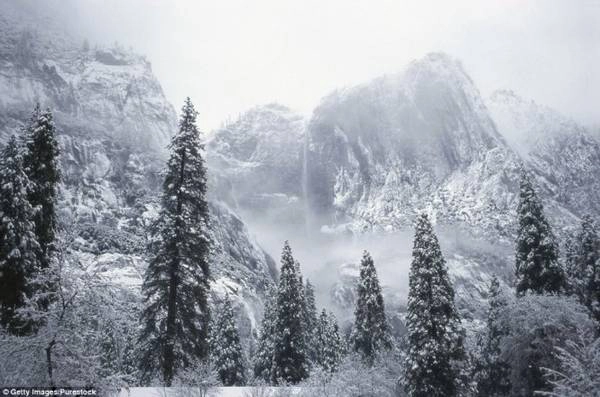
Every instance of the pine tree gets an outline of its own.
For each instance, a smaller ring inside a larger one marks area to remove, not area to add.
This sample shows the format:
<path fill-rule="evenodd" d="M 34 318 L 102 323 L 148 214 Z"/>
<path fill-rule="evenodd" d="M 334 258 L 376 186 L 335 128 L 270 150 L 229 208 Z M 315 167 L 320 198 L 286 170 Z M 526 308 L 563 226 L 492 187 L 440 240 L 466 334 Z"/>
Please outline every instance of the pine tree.
<path fill-rule="evenodd" d="M 245 370 L 245 362 L 244 355 L 235 321 L 231 301 L 227 295 L 218 311 L 219 315 L 213 325 L 211 340 L 211 354 L 212 362 L 218 374 L 219 379 L 224 386 L 241 386 L 246 383 Z"/>
<path fill-rule="evenodd" d="M 508 331 L 506 326 L 502 324 L 500 317 L 503 311 L 506 310 L 507 303 L 502 293 L 498 279 L 495 275 L 491 281 L 489 291 L 489 305 L 487 317 L 487 322 L 486 333 L 483 340 L 482 356 L 477 378 L 477 396 L 482 397 L 502 397 L 508 395 L 511 389 L 510 380 L 510 366 L 501 359 L 501 339 L 506 335 Z"/>
<path fill-rule="evenodd" d="M 15 137 L 13 135 L 2 152 L 0 159 L 0 324 L 13 334 L 26 334 L 31 332 L 31 323 L 23 320 L 16 315 L 16 311 L 24 306 L 26 298 L 30 293 L 30 287 L 28 281 L 39 268 L 39 254 L 40 248 L 35 234 L 34 211 L 27 198 L 31 184 L 24 171 L 22 157 Z"/>
<path fill-rule="evenodd" d="M 277 314 L 277 295 L 275 290 L 269 290 L 265 299 L 265 305 L 263 317 L 261 324 L 257 347 L 254 362 L 254 377 L 268 383 L 273 377 L 272 371 L 273 369 L 274 337 L 276 328 Z"/>
<path fill-rule="evenodd" d="M 163 186 L 162 205 L 157 222 L 153 228 L 153 234 L 149 249 L 152 255 L 142 286 L 145 308 L 142 315 L 144 325 L 140 338 L 143 354 L 140 366 L 144 381 L 148 381 L 160 371 L 161 381 L 170 386 L 177 371 L 196 364 L 207 357 L 208 347 L 207 343 L 210 314 L 207 301 L 209 288 L 209 266 L 208 207 L 206 199 L 206 171 L 201 152 L 202 148 L 196 122 L 197 113 L 188 97 L 183 107 L 178 132 L 172 139 L 165 180 Z"/>
<path fill-rule="evenodd" d="M 579 246 L 577 241 L 577 237 L 574 233 L 566 237 L 564 248 L 565 274 L 567 279 L 566 286 L 566 292 L 570 295 L 574 295 L 581 299 L 584 289 L 584 278 L 580 272 L 578 256 Z"/>
<path fill-rule="evenodd" d="M 558 247 L 553 233 L 550 226 L 545 217 L 542 204 L 535 192 L 527 173 L 523 172 L 520 185 L 520 200 L 518 208 L 518 229 L 516 255 L 516 268 L 515 266 L 517 284 L 516 289 L 517 295 L 521 296 L 528 292 L 539 294 L 546 293 L 556 294 L 564 291 L 566 284 L 565 274 L 559 263 Z"/>
<path fill-rule="evenodd" d="M 42 269 L 47 268 L 53 255 L 57 224 L 57 215 L 56 210 L 58 190 L 57 189 L 60 178 L 60 174 L 58 160 L 59 150 L 52 113 L 49 109 L 41 111 L 38 103 L 34 109 L 30 123 L 25 132 L 25 144 L 26 150 L 23 157 L 23 163 L 25 171 L 33 185 L 28 194 L 28 199 L 36 212 L 34 219 L 37 239 L 41 248 L 39 254 Z"/>
<path fill-rule="evenodd" d="M 332 373 L 338 369 L 343 353 L 343 346 L 337 322 L 333 314 L 329 314 L 323 309 L 317 321 L 315 337 L 316 353 L 316 362 L 324 371 Z"/>
<path fill-rule="evenodd" d="M 310 362 L 316 362 L 316 344 L 315 340 L 316 336 L 317 316 L 317 312 L 314 291 L 313 287 L 309 280 L 307 280 L 304 289 L 304 297 L 305 301 L 304 314 L 304 319 L 306 330 L 306 343 L 308 355 Z"/>
<path fill-rule="evenodd" d="M 364 250 L 360 268 L 360 274 L 357 292 L 357 298 L 355 310 L 355 319 L 353 332 L 351 337 L 354 351 L 358 352 L 366 363 L 371 364 L 379 352 L 383 349 L 390 349 L 392 345 L 385 313 L 384 302 L 376 271 L 373 260 L 368 252 Z"/>
<path fill-rule="evenodd" d="M 336 317 L 333 312 L 329 312 L 329 321 L 331 332 L 332 337 L 331 339 L 335 348 L 337 354 L 336 361 L 337 359 L 336 371 L 343 358 L 347 355 L 348 351 L 347 341 L 342 334 Z"/>
<path fill-rule="evenodd" d="M 308 376 L 308 360 L 305 342 L 306 331 L 304 321 L 304 300 L 303 287 L 299 280 L 297 272 L 297 266 L 294 260 L 290 246 L 286 240 L 284 246 L 281 261 L 281 267 L 277 297 L 277 315 L 274 339 L 274 348 L 272 382 L 277 383 L 282 382 L 295 384 L 304 379 Z"/>
<path fill-rule="evenodd" d="M 591 312 L 596 320 L 600 322 L 600 239 L 594 222 L 591 216 L 587 215 L 582 218 L 581 226 L 576 238 L 567 244 L 566 267 L 568 278 L 569 291 L 579 298 L 581 303 L 587 307 Z"/>
<path fill-rule="evenodd" d="M 416 228 L 409 279 L 408 307 L 406 321 L 408 333 L 408 348 L 406 366 L 406 382 L 405 389 L 410 397 L 451 397 L 458 395 L 460 371 L 459 366 L 464 358 L 463 339 L 463 331 L 460 324 L 460 319 L 454 303 L 454 291 L 447 272 L 447 267 L 431 224 L 426 215 L 422 214 L 417 219 Z"/>

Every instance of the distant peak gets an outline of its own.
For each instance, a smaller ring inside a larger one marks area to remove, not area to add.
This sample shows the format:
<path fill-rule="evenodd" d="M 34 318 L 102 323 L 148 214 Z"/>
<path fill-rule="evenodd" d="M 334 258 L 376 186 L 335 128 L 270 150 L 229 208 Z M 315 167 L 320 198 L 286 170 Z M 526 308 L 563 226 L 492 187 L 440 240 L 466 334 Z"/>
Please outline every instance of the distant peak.
<path fill-rule="evenodd" d="M 263 105 L 259 105 L 254 108 L 257 109 L 261 109 L 277 111 L 286 112 L 291 112 L 291 109 L 287 106 L 276 102 L 272 102 Z"/>
<path fill-rule="evenodd" d="M 262 115 L 269 114 L 276 117 L 289 118 L 295 118 L 299 115 L 293 110 L 287 106 L 276 102 L 266 103 L 267 104 L 256 105 L 239 115 L 243 118 L 247 118 L 262 117 Z"/>
<path fill-rule="evenodd" d="M 427 54 L 423 57 L 412 61 L 405 70 L 404 77 L 413 81 L 419 81 L 423 79 L 428 80 L 442 80 L 448 82 L 453 82 L 460 86 L 473 85 L 473 81 L 466 72 L 460 60 L 445 53 L 439 52 L 433 52 Z"/>
<path fill-rule="evenodd" d="M 434 62 L 452 64 L 460 63 L 457 59 L 444 52 L 430 52 L 425 55 L 422 59 L 423 61 Z"/>
<path fill-rule="evenodd" d="M 461 62 L 457 58 L 453 57 L 448 54 L 441 52 L 430 52 L 423 57 L 415 60 L 410 63 L 408 67 L 426 67 L 439 69 L 452 70 L 457 70 L 464 74 L 464 69 Z"/>

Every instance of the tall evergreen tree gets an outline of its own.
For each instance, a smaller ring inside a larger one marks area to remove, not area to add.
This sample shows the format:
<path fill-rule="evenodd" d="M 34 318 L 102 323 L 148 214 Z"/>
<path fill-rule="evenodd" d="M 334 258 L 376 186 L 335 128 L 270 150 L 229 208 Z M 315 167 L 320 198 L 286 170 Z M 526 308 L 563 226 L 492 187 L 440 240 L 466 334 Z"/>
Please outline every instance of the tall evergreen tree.
<path fill-rule="evenodd" d="M 325 372 L 335 372 L 339 366 L 343 353 L 343 345 L 337 322 L 333 314 L 329 314 L 323 309 L 317 321 L 315 337 L 316 353 L 316 362 Z"/>
<path fill-rule="evenodd" d="M 212 362 L 217 372 L 219 378 L 224 386 L 241 386 L 246 383 L 245 368 L 245 359 L 235 321 L 231 302 L 228 296 L 226 296 L 220 308 L 218 316 L 212 328 L 211 343 L 211 354 Z"/>
<path fill-rule="evenodd" d="M 30 294 L 28 281 L 33 274 L 39 270 L 39 255 L 40 247 L 35 234 L 34 210 L 28 200 L 27 195 L 31 185 L 24 171 L 22 157 L 15 137 L 13 135 L 0 155 L 0 324 L 13 334 L 29 334 L 31 324 L 22 320 L 15 312 L 25 305 L 25 298 Z"/>
<path fill-rule="evenodd" d="M 274 338 L 273 373 L 273 383 L 285 382 L 294 384 L 308 377 L 308 359 L 306 349 L 306 330 L 304 322 L 304 300 L 303 287 L 299 280 L 297 267 L 287 240 L 284 245 L 281 261 L 281 267 L 277 297 L 277 316 Z"/>
<path fill-rule="evenodd" d="M 260 328 L 260 332 L 258 340 L 257 349 L 254 360 L 254 376 L 259 379 L 265 382 L 270 382 L 273 378 L 273 372 L 274 337 L 276 328 L 277 314 L 277 295 L 275 290 L 269 290 L 265 299 L 265 306 Z"/>
<path fill-rule="evenodd" d="M 535 192 L 527 173 L 523 171 L 520 184 L 520 199 L 518 209 L 518 231 L 516 249 L 516 265 L 515 269 L 517 284 L 516 289 L 517 295 L 521 296 L 528 292 L 539 294 L 546 293 L 555 294 L 565 290 L 566 280 L 564 272 L 558 261 L 559 257 L 558 248 L 555 237 L 548 222 L 545 217 L 542 204 Z"/>
<path fill-rule="evenodd" d="M 409 279 L 408 310 L 406 320 L 408 332 L 408 347 L 406 367 L 406 391 L 410 397 L 450 397 L 458 395 L 459 386 L 460 364 L 464 358 L 463 339 L 463 331 L 460 324 L 460 319 L 454 301 L 454 292 L 440 248 L 437 238 L 427 216 L 423 214 L 417 218 L 416 228 Z"/>
<path fill-rule="evenodd" d="M 507 327 L 501 322 L 500 317 L 503 311 L 506 310 L 507 302 L 502 293 L 498 279 L 495 275 L 491 281 L 489 291 L 489 303 L 486 332 L 483 339 L 482 353 L 480 367 L 478 368 L 477 385 L 477 396 L 482 397 L 500 397 L 507 396 L 511 389 L 510 380 L 510 366 L 501 359 L 501 340 L 508 332 Z"/>
<path fill-rule="evenodd" d="M 207 301 L 209 288 L 209 268 L 208 205 L 206 199 L 207 180 L 199 132 L 196 126 L 197 113 L 188 97 L 183 107 L 178 132 L 172 139 L 170 146 L 170 157 L 168 161 L 159 217 L 153 228 L 153 234 L 149 249 L 152 254 L 142 287 L 145 307 L 142 316 L 144 326 L 139 339 L 144 353 L 140 365 L 144 380 L 149 380 L 160 372 L 161 381 L 170 386 L 177 371 L 207 357 L 208 329 L 210 314 Z"/>
<path fill-rule="evenodd" d="M 25 152 L 23 158 L 23 163 L 25 171 L 32 184 L 28 194 L 28 199 L 35 210 L 35 227 L 37 239 L 41 248 L 39 252 L 41 268 L 47 268 L 53 255 L 57 224 L 57 214 L 56 207 L 60 174 L 58 161 L 59 149 L 52 113 L 49 109 L 42 111 L 36 103 L 29 126 L 25 129 Z"/>
<path fill-rule="evenodd" d="M 392 345 L 391 339 L 386 318 L 384 302 L 373 259 L 367 251 L 364 251 L 360 267 L 360 273 L 357 291 L 357 298 L 355 310 L 355 320 L 351 338 L 354 350 L 360 354 L 365 362 L 372 363 L 377 354 L 383 349 L 390 349 Z"/>
<path fill-rule="evenodd" d="M 581 303 L 587 307 L 591 312 L 596 320 L 600 322 L 600 238 L 597 231 L 596 226 L 591 216 L 587 215 L 582 218 L 581 226 L 576 238 L 567 245 L 566 266 L 568 279 L 569 291 L 578 297 Z"/>
<path fill-rule="evenodd" d="M 304 319 L 306 331 L 306 340 L 307 350 L 310 362 L 315 362 L 317 353 L 316 350 L 316 328 L 318 320 L 314 291 L 313 287 L 309 280 L 307 279 L 304 289 L 305 308 L 304 309 Z"/>

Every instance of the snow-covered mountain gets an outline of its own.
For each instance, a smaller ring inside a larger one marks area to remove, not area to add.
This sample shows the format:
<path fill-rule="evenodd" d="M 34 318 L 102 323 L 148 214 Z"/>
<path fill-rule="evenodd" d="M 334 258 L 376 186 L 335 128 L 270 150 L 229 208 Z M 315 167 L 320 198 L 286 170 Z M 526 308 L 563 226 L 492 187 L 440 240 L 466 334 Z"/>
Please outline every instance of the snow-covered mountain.
<path fill-rule="evenodd" d="M 312 274 L 322 302 L 337 308 L 343 318 L 350 318 L 358 248 L 372 250 L 382 281 L 395 329 L 401 330 L 400 320 L 406 288 L 413 218 L 422 210 L 430 214 L 436 225 L 464 313 L 475 312 L 492 274 L 499 274 L 508 285 L 512 273 L 514 224 L 520 167 L 532 170 L 549 217 L 559 236 L 585 213 L 600 216 L 600 138 L 559 113 L 526 100 L 509 91 L 499 91 L 485 101 L 460 62 L 447 55 L 435 52 L 411 63 L 402 72 L 334 92 L 322 99 L 308 118 L 276 103 L 255 107 L 207 137 L 206 155 L 209 168 L 212 228 L 215 243 L 213 259 L 213 291 L 233 295 L 246 338 L 260 317 L 264 289 L 276 278 L 276 264 L 262 248 L 271 232 L 277 245 L 291 236 L 306 241 L 299 251 L 310 251 L 312 263 L 302 263 Z M 99 47 L 67 34 L 60 25 L 15 2 L 0 2 L 0 140 L 18 132 L 37 100 L 53 109 L 60 135 L 63 175 L 61 213 L 79 234 L 72 254 L 115 284 L 138 292 L 146 260 L 144 250 L 145 228 L 155 215 L 168 139 L 176 129 L 176 112 L 166 99 L 147 59 L 119 46 Z"/>
<path fill-rule="evenodd" d="M 217 131 L 209 148 L 215 164 L 231 183 L 235 205 L 246 211 L 276 209 L 277 218 L 288 219 L 303 213 L 309 235 L 388 235 L 411 230 L 414 216 L 424 210 L 435 220 L 459 297 L 464 307 L 471 311 L 482 298 L 491 274 L 499 274 L 508 284 L 512 275 L 514 227 L 518 193 L 519 170 L 522 166 L 533 172 L 548 214 L 559 236 L 585 213 L 599 214 L 596 185 L 600 183 L 598 139 L 573 122 L 553 111 L 504 93 L 498 93 L 486 102 L 459 61 L 445 54 L 433 53 L 413 62 L 402 72 L 353 87 L 337 90 L 324 98 L 306 122 L 284 107 L 271 105 L 252 109 L 237 122 Z M 347 277 L 348 263 L 340 260 L 339 280 L 332 285 L 332 303 L 348 307 L 353 277 Z M 400 297 L 390 306 L 401 307 L 406 276 L 392 275 L 384 278 L 389 298 Z M 405 246 L 397 256 L 386 254 L 381 264 L 384 274 L 395 260 L 399 272 L 408 272 Z M 322 263 L 335 273 L 330 260 L 324 256 Z M 368 244 L 357 236 L 355 244 Z M 275 205 L 275 197 L 283 201 Z"/>
<path fill-rule="evenodd" d="M 146 228 L 156 213 L 162 179 L 160 173 L 165 163 L 170 136 L 177 130 L 176 112 L 166 99 L 148 61 L 142 56 L 118 46 L 108 47 L 91 46 L 81 38 L 72 37 L 54 20 L 36 12 L 30 3 L 0 2 L 0 143 L 10 135 L 20 133 L 20 128 L 29 117 L 37 100 L 44 107 L 50 107 L 54 113 L 61 153 L 62 180 L 60 206 L 62 218 L 77 237 L 71 255 L 112 284 L 135 291 L 138 296 L 146 261 L 145 250 Z M 275 279 L 276 265 L 249 234 L 243 221 L 214 196 L 211 205 L 211 232 L 216 243 L 212 260 L 213 290 L 223 294 L 227 291 L 235 301 L 243 334 L 247 338 L 260 317 L 265 289 Z"/>

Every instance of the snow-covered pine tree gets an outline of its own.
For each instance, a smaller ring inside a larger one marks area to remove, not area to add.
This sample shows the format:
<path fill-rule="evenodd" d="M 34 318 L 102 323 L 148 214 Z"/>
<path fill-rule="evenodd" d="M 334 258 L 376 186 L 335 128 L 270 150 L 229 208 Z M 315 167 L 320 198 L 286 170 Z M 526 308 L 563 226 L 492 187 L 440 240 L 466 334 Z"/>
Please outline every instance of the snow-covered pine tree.
<path fill-rule="evenodd" d="M 34 218 L 37 238 L 40 245 L 40 263 L 42 268 L 47 268 L 51 259 L 56 234 L 57 220 L 56 206 L 60 176 L 59 163 L 58 165 L 59 147 L 56 138 L 56 132 L 51 111 L 48 109 L 43 112 L 36 103 L 29 125 L 25 130 L 25 151 L 23 157 L 23 163 L 25 171 L 33 185 L 28 194 L 29 201 L 36 211 Z"/>
<path fill-rule="evenodd" d="M 579 249 L 579 245 L 577 241 L 577 233 L 574 229 L 567 237 L 562 251 L 564 255 L 565 273 L 567 279 L 566 286 L 566 290 L 567 294 L 579 297 L 583 296 L 583 278 L 579 271 L 579 262 L 577 257 Z"/>
<path fill-rule="evenodd" d="M 326 372 L 332 373 L 336 371 L 340 364 L 343 353 L 342 341 L 339 333 L 339 329 L 334 314 L 329 315 L 324 308 L 317 321 L 315 337 L 316 353 L 316 364 Z"/>
<path fill-rule="evenodd" d="M 409 397 L 451 397 L 457 395 L 460 384 L 460 366 L 464 356 L 463 341 L 464 337 L 458 312 L 454 302 L 454 291 L 448 275 L 446 263 L 442 255 L 439 243 L 427 216 L 423 214 L 417 217 L 415 235 L 409 279 L 408 305 L 406 323 L 408 334 L 408 349 L 406 361 L 405 388 Z"/>
<path fill-rule="evenodd" d="M 336 317 L 333 312 L 329 312 L 329 321 L 332 332 L 332 339 L 334 343 L 337 347 L 336 350 L 338 354 L 337 361 L 338 359 L 338 365 L 346 355 L 348 351 L 347 341 L 345 339 L 340 330 L 339 324 Z"/>
<path fill-rule="evenodd" d="M 494 275 L 490 284 L 489 291 L 487 321 L 486 331 L 482 341 L 481 361 L 477 372 L 477 396 L 482 397 L 500 397 L 507 396 L 511 389 L 510 380 L 510 366 L 501 359 L 501 340 L 508 332 L 506 325 L 502 323 L 501 318 L 502 313 L 507 307 L 507 302 L 500 288 L 499 280 Z"/>
<path fill-rule="evenodd" d="M 308 360 L 306 348 L 306 330 L 304 322 L 304 301 L 303 286 L 299 281 L 296 264 L 289 244 L 286 240 L 282 253 L 281 266 L 277 296 L 277 315 L 274 338 L 274 348 L 272 382 L 277 383 L 283 382 L 294 384 L 308 377 Z"/>
<path fill-rule="evenodd" d="M 300 295 L 300 299 L 302 306 L 303 324 L 306 320 L 307 307 L 306 305 L 307 303 L 305 293 L 305 288 L 301 268 L 300 262 L 296 259 L 294 263 L 295 265 L 295 271 L 298 284 L 297 289 Z"/>
<path fill-rule="evenodd" d="M 152 255 L 144 279 L 142 289 L 145 307 L 142 315 L 143 329 L 140 338 L 143 354 L 140 364 L 144 382 L 151 380 L 160 372 L 161 380 L 166 386 L 171 385 L 176 372 L 208 357 L 208 328 L 210 316 L 207 300 L 209 289 L 209 264 L 208 207 L 206 199 L 207 180 L 199 132 L 196 126 L 197 113 L 188 97 L 183 107 L 178 132 L 172 139 L 170 146 L 170 157 L 167 164 L 166 177 L 163 185 L 162 206 L 153 233 L 149 249 Z"/>
<path fill-rule="evenodd" d="M 315 362 L 317 353 L 316 350 L 316 344 L 315 335 L 317 323 L 317 311 L 313 286 L 307 278 L 304 288 L 304 293 L 305 305 L 304 312 L 306 332 L 306 341 L 308 356 L 310 362 Z"/>
<path fill-rule="evenodd" d="M 14 135 L 9 140 L 0 157 L 0 324 L 13 334 L 29 334 L 32 330 L 32 323 L 21 319 L 15 312 L 23 306 L 26 298 L 31 293 L 30 289 L 29 280 L 35 272 L 40 271 L 39 257 L 40 247 L 35 234 L 34 211 L 27 198 L 31 184 L 23 169 L 23 161 L 19 146 Z"/>
<path fill-rule="evenodd" d="M 569 291 L 578 297 L 581 303 L 587 307 L 592 313 L 595 319 L 600 322 L 600 239 L 593 219 L 589 214 L 582 218 L 580 229 L 575 239 L 570 241 L 567 246 L 566 265 L 566 271 L 568 278 Z"/>
<path fill-rule="evenodd" d="M 218 311 L 218 317 L 214 320 L 212 328 L 210 348 L 211 354 L 211 360 L 221 382 L 225 386 L 240 386 L 245 385 L 246 381 L 245 370 L 245 359 L 235 321 L 231 300 L 227 295 Z"/>
<path fill-rule="evenodd" d="M 272 378 L 274 346 L 274 339 L 277 317 L 277 294 L 274 288 L 267 291 L 263 316 L 261 323 L 260 330 L 254 362 L 254 377 L 265 382 L 271 382 Z"/>
<path fill-rule="evenodd" d="M 542 204 L 535 192 L 531 180 L 524 170 L 521 175 L 520 190 L 520 198 L 518 208 L 518 231 L 516 245 L 516 263 L 515 270 L 517 283 L 516 288 L 517 295 L 521 296 L 528 292 L 539 294 L 547 293 L 554 294 L 560 293 L 566 289 L 566 279 L 564 271 L 559 262 L 558 246 L 554 235 L 544 213 Z"/>
<path fill-rule="evenodd" d="M 354 327 L 352 331 L 351 339 L 354 351 L 358 352 L 366 363 L 371 364 L 379 352 L 383 349 L 390 349 L 392 344 L 385 312 L 384 302 L 373 259 L 367 251 L 364 251 L 361 261 L 356 303 Z"/>

